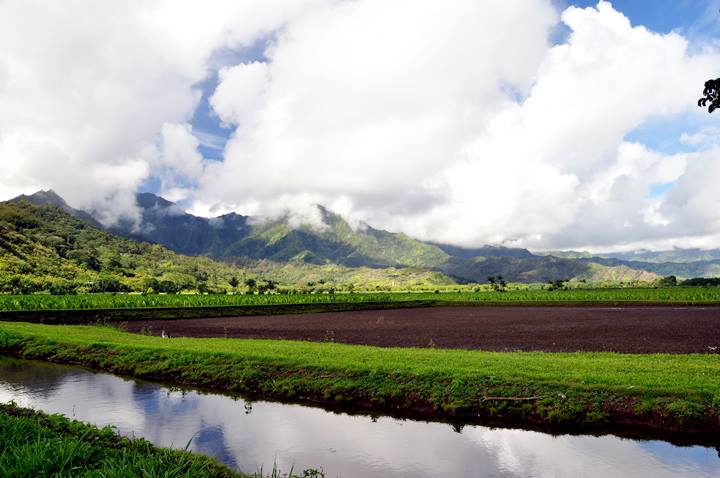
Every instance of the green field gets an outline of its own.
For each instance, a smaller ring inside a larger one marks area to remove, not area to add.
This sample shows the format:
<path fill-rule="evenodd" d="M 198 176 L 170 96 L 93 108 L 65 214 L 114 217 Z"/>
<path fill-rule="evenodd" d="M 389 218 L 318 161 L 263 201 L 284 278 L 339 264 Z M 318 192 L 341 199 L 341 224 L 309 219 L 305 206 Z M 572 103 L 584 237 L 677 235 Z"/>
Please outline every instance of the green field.
<path fill-rule="evenodd" d="M 452 350 L 383 348 L 337 344 L 258 340 L 162 338 L 131 334 L 108 327 L 86 326 L 53 326 L 10 322 L 0 323 L 0 353 L 61 362 L 79 363 L 116 373 L 256 395 L 261 397 L 289 399 L 451 418 L 482 417 L 541 425 L 592 428 L 628 424 L 664 432 L 720 431 L 720 359 L 713 355 L 630 355 L 607 353 L 504 353 Z"/>
<path fill-rule="evenodd" d="M 345 293 L 327 294 L 199 295 L 171 294 L 165 295 L 111 294 L 57 295 L 38 294 L 34 295 L 0 295 L 0 311 L 97 309 L 157 308 L 168 307 L 212 307 L 235 306 L 346 303 L 386 303 L 416 301 L 425 301 L 428 305 L 452 303 L 472 304 L 579 303 L 656 303 L 679 304 L 703 304 L 720 303 L 720 287 L 673 287 L 666 288 L 577 289 L 552 291 L 544 290 L 510 290 L 503 292 L 480 291 L 476 292 L 409 293 Z"/>
<path fill-rule="evenodd" d="M 228 478 L 247 476 L 235 473 L 212 459 L 204 456 L 184 451 L 159 448 L 142 439 L 132 440 L 120 437 L 109 427 L 101 429 L 57 415 L 48 415 L 31 410 L 19 408 L 11 404 L 0 404 L 0 477 L 27 478 L 42 477 L 103 477 Z"/>

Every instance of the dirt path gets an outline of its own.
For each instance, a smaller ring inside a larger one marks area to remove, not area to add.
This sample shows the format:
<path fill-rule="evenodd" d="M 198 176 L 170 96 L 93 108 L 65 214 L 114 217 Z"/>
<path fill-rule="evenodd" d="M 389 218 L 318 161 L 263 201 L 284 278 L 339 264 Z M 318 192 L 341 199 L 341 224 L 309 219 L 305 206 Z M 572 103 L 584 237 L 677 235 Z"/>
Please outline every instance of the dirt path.
<path fill-rule="evenodd" d="M 523 350 L 560 351 L 611 351 L 631 353 L 720 353 L 720 307 L 667 307 L 445 307 L 289 315 L 141 321 L 120 324 L 132 333 L 150 329 L 157 336 L 163 331 L 171 336 L 257 338 L 327 341 L 378 346 L 427 347 L 431 344 L 439 348 L 479 349 L 501 351 Z"/>

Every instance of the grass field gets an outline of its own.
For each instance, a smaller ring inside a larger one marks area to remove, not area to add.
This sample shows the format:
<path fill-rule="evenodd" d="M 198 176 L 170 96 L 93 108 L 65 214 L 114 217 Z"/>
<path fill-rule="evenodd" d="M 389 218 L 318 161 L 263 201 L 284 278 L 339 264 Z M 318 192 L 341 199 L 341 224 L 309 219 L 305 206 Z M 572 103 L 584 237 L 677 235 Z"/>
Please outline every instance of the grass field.
<path fill-rule="evenodd" d="M 330 343 L 219 339 L 169 339 L 131 334 L 107 327 L 57 326 L 7 322 L 0 324 L 0 353 L 61 362 L 78 363 L 118 373 L 262 396 L 448 418 L 485 418 L 522 421 L 529 424 L 592 428 L 627 424 L 661 433 L 720 432 L 720 359 L 713 355 L 627 355 L 608 353 L 499 353 L 455 350 L 378 348 Z"/>
<path fill-rule="evenodd" d="M 159 448 L 142 439 L 132 440 L 120 437 L 109 427 L 101 429 L 57 415 L 49 415 L 31 410 L 19 408 L 11 404 L 0 404 L 0 477 L 26 478 L 47 477 L 104 477 L 226 478 L 249 476 L 237 474 L 210 458 L 184 451 Z"/>
<path fill-rule="evenodd" d="M 577 289 L 552 291 L 544 290 L 511 290 L 503 292 L 482 291 L 478 292 L 406 293 L 269 294 L 265 295 L 149 295 L 115 294 L 53 295 L 0 295 L 0 311 L 107 309 L 186 307 L 207 307 L 312 304 L 390 303 L 412 301 L 423 301 L 429 304 L 463 303 L 468 304 L 499 303 L 503 304 L 522 303 L 635 303 L 700 304 L 720 303 L 720 287 L 673 287 L 666 288 Z"/>

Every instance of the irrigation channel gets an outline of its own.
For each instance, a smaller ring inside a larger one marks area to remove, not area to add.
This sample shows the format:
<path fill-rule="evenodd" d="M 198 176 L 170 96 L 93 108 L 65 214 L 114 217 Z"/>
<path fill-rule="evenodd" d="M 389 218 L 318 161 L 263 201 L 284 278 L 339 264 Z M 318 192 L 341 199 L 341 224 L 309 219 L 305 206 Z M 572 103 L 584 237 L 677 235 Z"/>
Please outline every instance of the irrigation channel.
<path fill-rule="evenodd" d="M 446 424 L 332 413 L 318 408 L 261 401 L 252 403 L 236 397 L 190 390 L 173 389 L 159 384 L 137 381 L 75 367 L 0 357 L 0 402 L 14 401 L 20 406 L 56 413 L 101 426 L 112 425 L 123 435 L 143 437 L 158 445 L 182 448 L 189 442 L 192 450 L 216 457 L 228 465 L 253 473 L 263 464 L 266 471 L 275 463 L 284 470 L 323 467 L 328 478 L 411 476 L 416 477 L 577 477 L 720 477 L 720 448 L 701 446 L 679 447 L 666 442 L 623 439 L 613 436 L 557 436 L 531 431 L 474 426 L 456 427 Z"/>

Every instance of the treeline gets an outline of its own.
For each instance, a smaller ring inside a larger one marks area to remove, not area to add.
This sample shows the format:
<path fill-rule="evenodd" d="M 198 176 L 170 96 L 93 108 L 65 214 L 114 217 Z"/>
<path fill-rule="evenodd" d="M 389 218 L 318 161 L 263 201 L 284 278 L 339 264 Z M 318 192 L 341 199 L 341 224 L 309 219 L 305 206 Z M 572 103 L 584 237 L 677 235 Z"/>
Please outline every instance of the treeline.
<path fill-rule="evenodd" d="M 681 285 L 686 286 L 705 286 L 703 287 L 712 286 L 716 287 L 720 286 L 720 278 L 693 278 L 682 281 Z"/>

